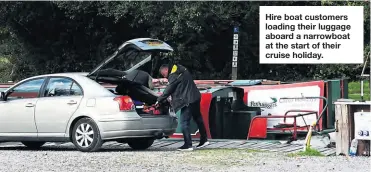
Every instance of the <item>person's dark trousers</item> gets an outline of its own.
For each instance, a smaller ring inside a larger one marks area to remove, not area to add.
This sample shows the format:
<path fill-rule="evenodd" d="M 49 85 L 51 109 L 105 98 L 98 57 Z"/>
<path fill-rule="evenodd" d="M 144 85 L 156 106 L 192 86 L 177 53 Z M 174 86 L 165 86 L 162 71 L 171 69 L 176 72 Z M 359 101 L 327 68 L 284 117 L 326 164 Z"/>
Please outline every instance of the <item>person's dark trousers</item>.
<path fill-rule="evenodd" d="M 200 100 L 199 100 L 195 102 L 190 104 L 187 106 L 182 108 L 181 111 L 181 123 L 182 131 L 184 139 L 184 146 L 192 147 L 192 140 L 190 132 L 190 125 L 192 116 L 197 125 L 201 136 L 200 141 L 200 142 L 205 141 L 207 140 L 207 136 L 206 131 L 202 117 L 200 110 Z"/>

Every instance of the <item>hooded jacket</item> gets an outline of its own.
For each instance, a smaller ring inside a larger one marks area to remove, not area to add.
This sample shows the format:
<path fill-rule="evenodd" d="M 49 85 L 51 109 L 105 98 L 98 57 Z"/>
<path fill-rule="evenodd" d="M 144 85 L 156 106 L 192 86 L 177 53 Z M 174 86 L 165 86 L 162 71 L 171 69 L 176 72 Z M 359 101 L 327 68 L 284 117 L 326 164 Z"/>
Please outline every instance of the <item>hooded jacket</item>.
<path fill-rule="evenodd" d="M 171 96 L 171 102 L 170 102 L 175 112 L 179 111 L 179 110 L 188 105 L 195 102 L 201 98 L 201 95 L 196 85 L 193 80 L 192 76 L 188 70 L 183 66 L 179 65 L 173 65 L 168 76 L 168 85 L 165 89 L 162 95 L 158 97 L 157 101 L 161 103 L 167 99 L 167 97 Z"/>

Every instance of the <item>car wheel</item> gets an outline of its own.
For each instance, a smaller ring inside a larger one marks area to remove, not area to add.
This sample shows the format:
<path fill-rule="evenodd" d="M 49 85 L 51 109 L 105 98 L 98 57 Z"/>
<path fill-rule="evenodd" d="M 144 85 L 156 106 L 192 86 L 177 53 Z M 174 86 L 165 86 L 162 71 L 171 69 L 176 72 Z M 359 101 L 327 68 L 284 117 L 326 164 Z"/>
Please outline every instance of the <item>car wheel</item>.
<path fill-rule="evenodd" d="M 150 147 L 151 147 L 154 142 L 154 139 L 138 139 L 128 142 L 128 144 L 132 149 L 137 150 L 144 150 Z"/>
<path fill-rule="evenodd" d="M 82 118 L 74 125 L 72 133 L 72 141 L 73 143 L 79 151 L 86 152 L 92 152 L 96 151 L 100 149 L 103 143 L 103 141 L 100 134 L 99 129 L 96 124 L 92 119 L 88 118 Z"/>
<path fill-rule="evenodd" d="M 22 142 L 22 144 L 29 148 L 35 149 L 39 148 L 45 144 L 47 142 L 32 141 L 28 141 L 26 142 Z"/>

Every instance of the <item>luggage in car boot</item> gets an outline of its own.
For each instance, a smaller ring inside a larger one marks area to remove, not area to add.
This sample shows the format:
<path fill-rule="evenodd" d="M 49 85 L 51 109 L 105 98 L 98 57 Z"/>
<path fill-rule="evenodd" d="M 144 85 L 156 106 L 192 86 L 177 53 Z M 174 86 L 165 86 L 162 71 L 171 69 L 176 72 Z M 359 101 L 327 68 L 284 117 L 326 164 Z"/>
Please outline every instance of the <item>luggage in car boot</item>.
<path fill-rule="evenodd" d="M 150 107 L 145 106 L 143 110 L 143 111 L 152 115 L 160 115 L 161 113 L 161 111 L 155 107 L 153 106 L 148 106 Z"/>

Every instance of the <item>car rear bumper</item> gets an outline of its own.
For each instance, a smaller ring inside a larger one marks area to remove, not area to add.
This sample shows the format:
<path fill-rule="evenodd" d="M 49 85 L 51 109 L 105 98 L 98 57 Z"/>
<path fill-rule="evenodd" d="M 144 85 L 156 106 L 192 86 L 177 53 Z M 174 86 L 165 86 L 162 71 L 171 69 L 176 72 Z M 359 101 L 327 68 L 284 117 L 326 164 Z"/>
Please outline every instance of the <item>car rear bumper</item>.
<path fill-rule="evenodd" d="M 117 120 L 102 121 L 98 122 L 99 128 L 100 128 L 101 136 L 103 140 L 109 140 L 125 138 L 130 138 L 151 137 L 155 137 L 159 135 L 168 136 L 172 135 L 176 130 L 178 123 L 176 117 L 168 116 L 155 116 L 147 116 L 136 118 L 121 119 Z"/>

